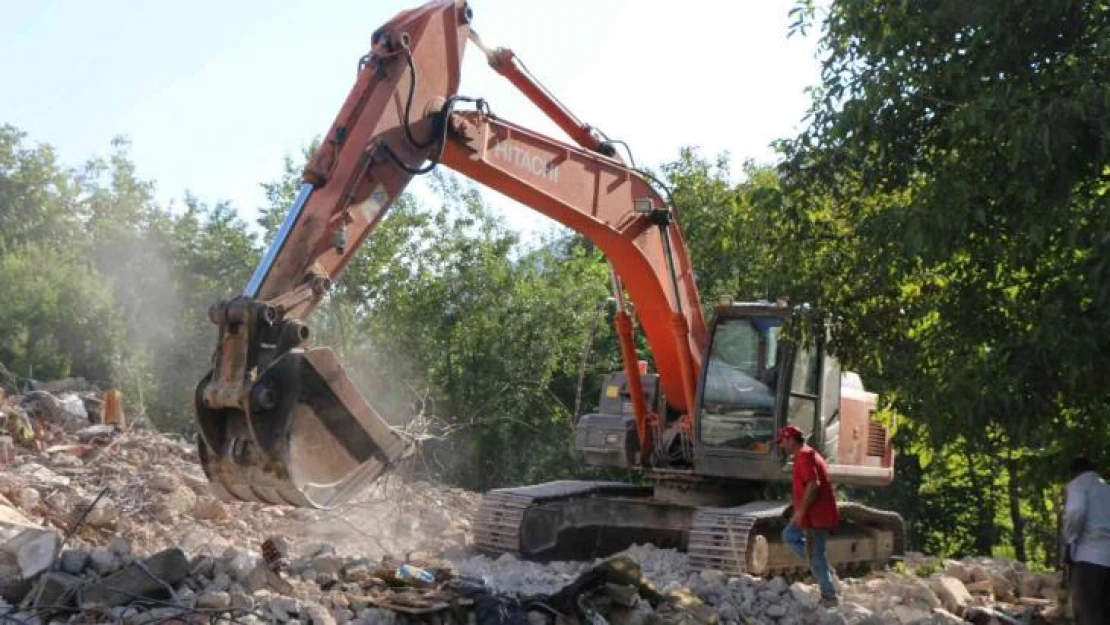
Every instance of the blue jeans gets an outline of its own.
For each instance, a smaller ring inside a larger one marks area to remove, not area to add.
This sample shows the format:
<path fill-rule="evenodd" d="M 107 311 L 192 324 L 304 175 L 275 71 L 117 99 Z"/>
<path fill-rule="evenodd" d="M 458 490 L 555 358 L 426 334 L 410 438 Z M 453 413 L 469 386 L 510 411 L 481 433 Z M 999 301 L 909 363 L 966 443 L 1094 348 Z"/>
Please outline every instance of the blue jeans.
<path fill-rule="evenodd" d="M 836 592 L 832 582 L 831 570 L 826 557 L 826 543 L 829 533 L 827 529 L 808 529 L 804 530 L 796 526 L 791 522 L 783 529 L 782 536 L 785 543 L 797 557 L 803 560 L 808 560 L 811 573 L 821 589 L 822 596 L 827 598 L 836 597 Z M 806 544 L 807 535 L 813 543 L 809 545 Z M 809 557 L 805 554 L 809 546 Z"/>

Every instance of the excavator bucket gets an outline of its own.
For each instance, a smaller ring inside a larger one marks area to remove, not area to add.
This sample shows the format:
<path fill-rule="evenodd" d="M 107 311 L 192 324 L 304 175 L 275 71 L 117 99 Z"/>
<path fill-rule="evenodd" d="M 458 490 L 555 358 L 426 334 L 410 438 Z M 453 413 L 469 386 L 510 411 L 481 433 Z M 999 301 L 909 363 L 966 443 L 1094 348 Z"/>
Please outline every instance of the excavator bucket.
<path fill-rule="evenodd" d="M 356 388 L 330 348 L 315 348 L 306 350 L 294 349 L 280 356 L 265 369 L 248 394 L 252 401 L 247 409 L 209 409 L 201 394 L 213 376 L 206 377 L 197 390 L 198 421 L 202 435 L 198 446 L 202 467 L 219 495 L 224 499 L 328 509 L 342 504 L 397 463 L 411 455 L 414 447 L 376 412 Z"/>

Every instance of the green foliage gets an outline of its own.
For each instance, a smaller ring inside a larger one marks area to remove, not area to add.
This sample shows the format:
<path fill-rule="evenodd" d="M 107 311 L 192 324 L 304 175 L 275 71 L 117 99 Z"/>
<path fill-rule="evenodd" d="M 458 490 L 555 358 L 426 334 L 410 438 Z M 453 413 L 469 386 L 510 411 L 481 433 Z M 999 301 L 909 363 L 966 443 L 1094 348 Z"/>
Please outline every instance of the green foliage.
<path fill-rule="evenodd" d="M 103 385 L 122 388 L 130 405 L 147 412 L 158 423 L 188 431 L 192 424 L 192 389 L 205 372 L 214 340 L 213 326 L 207 319 L 207 306 L 243 285 L 258 255 L 255 244 L 232 209 L 224 204 L 211 209 L 190 197 L 183 212 L 175 213 L 155 205 L 152 183 L 139 179 L 125 140 L 115 140 L 108 158 L 95 158 L 75 169 L 58 165 L 49 146 L 25 146 L 26 135 L 11 126 L 0 127 L 0 289 L 7 301 L 0 314 L 0 362 L 18 376 L 44 379 L 80 375 Z"/>
<path fill-rule="evenodd" d="M 1017 557 L 1051 558 L 1055 509 L 1050 492 L 1068 458 L 1082 450 L 1104 461 L 1110 429 L 1098 355 L 1107 348 L 1110 300 L 1107 296 L 1108 206 L 1105 195 L 1110 151 L 1107 141 L 1110 25 L 1105 4 L 1089 2 L 1047 3 L 1034 12 L 1000 1 L 876 4 L 857 0 L 834 1 L 822 23 L 822 83 L 816 91 L 808 128 L 782 145 L 781 173 L 802 246 L 836 245 L 838 254 L 818 255 L 811 284 L 822 284 L 820 302 L 846 319 L 837 343 L 844 359 L 861 370 L 904 413 L 917 419 L 916 437 L 904 443 L 923 459 L 925 478 L 919 493 L 930 501 L 927 541 L 947 541 L 949 550 L 985 553 L 1005 543 Z M 978 511 L 959 504 L 960 491 L 985 497 Z"/>

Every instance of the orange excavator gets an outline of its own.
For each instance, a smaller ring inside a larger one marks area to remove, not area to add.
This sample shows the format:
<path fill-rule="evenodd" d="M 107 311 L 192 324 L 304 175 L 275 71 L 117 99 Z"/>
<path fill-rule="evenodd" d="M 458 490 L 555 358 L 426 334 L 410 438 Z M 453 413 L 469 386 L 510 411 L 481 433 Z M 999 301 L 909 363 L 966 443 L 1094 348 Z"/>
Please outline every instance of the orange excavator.
<path fill-rule="evenodd" d="M 315 508 L 334 508 L 413 454 L 415 444 L 381 418 L 350 380 L 331 349 L 313 346 L 306 319 L 412 179 L 441 165 L 485 185 L 581 234 L 601 250 L 609 263 L 623 369 L 605 377 L 597 412 L 579 416 L 574 439 L 577 457 L 586 465 L 635 469 L 645 478 L 636 484 L 607 481 L 560 481 L 485 492 L 474 529 L 477 548 L 490 554 L 509 553 L 536 560 L 593 558 L 643 542 L 686 550 L 694 565 L 735 574 L 786 574 L 807 568 L 786 549 L 779 534 L 790 513 L 790 498 L 767 494 L 790 482 L 791 464 L 772 443 L 774 433 L 787 422 L 799 426 L 828 459 L 830 474 L 837 484 L 876 487 L 893 481 L 894 460 L 888 428 L 875 417 L 876 399 L 826 348 L 831 325 L 807 307 L 782 302 L 717 300 L 707 324 L 676 209 L 658 181 L 625 163 L 606 135 L 579 120 L 533 77 L 510 49 L 487 47 L 473 29 L 473 11 L 465 0 L 436 0 L 397 15 L 373 33 L 369 52 L 359 60 L 357 77 L 324 140 L 303 171 L 303 184 L 277 235 L 241 295 L 210 307 L 210 319 L 220 328 L 211 369 L 195 389 L 200 459 L 209 480 L 226 499 Z M 904 550 L 904 524 L 899 514 L 841 500 L 841 524 L 828 543 L 828 559 L 843 574 L 883 565 Z M 562 142 L 496 116 L 484 100 L 458 94 L 461 61 L 469 43 L 574 141 Z M 634 337 L 642 331 L 650 348 L 655 372 L 636 356 Z"/>

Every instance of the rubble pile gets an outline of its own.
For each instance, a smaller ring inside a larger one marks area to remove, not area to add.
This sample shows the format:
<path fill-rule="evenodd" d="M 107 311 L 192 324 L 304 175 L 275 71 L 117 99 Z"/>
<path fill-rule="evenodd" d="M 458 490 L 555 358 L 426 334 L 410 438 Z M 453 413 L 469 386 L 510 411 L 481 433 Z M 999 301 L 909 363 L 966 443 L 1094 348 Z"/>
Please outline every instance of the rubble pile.
<path fill-rule="evenodd" d="M 142 426 L 135 415 L 120 415 L 118 400 L 94 388 L 69 382 L 0 400 L 0 621 L 32 623 L 166 622 L 435 623 L 510 623 L 517 625 L 710 623 L 847 625 L 1054 622 L 1060 585 L 1058 576 L 1034 573 L 1016 563 L 987 559 L 939 561 L 914 554 L 900 567 L 856 579 L 839 580 L 842 604 L 830 610 L 819 606 L 817 588 L 804 580 L 764 579 L 691 569 L 686 554 L 643 545 L 595 562 L 532 563 L 509 556 L 490 558 L 473 552 L 470 524 L 481 498 L 477 494 L 409 480 L 396 473 L 381 479 L 340 511 L 301 510 L 218 500 L 200 469 L 194 445 Z"/>
<path fill-rule="evenodd" d="M 269 535 L 282 534 L 309 544 L 325 540 L 344 554 L 374 556 L 417 550 L 448 553 L 468 547 L 470 522 L 479 500 L 478 494 L 407 480 L 398 475 L 387 475 L 340 509 L 326 511 L 293 509 L 242 502 L 224 502 L 215 496 L 200 467 L 195 444 L 142 427 L 123 428 L 102 422 L 97 408 L 102 402 L 98 392 L 52 394 L 45 391 L 36 391 L 0 401 L 0 429 L 14 433 L 0 436 L 0 468 L 6 478 L 0 482 L 0 493 L 34 521 L 66 531 L 74 521 L 74 513 L 93 505 L 77 529 L 76 539 L 100 545 L 110 533 L 126 536 L 144 553 L 170 548 L 221 550 L 234 545 L 259 545 Z M 78 410 L 85 404 L 93 410 Z"/>

